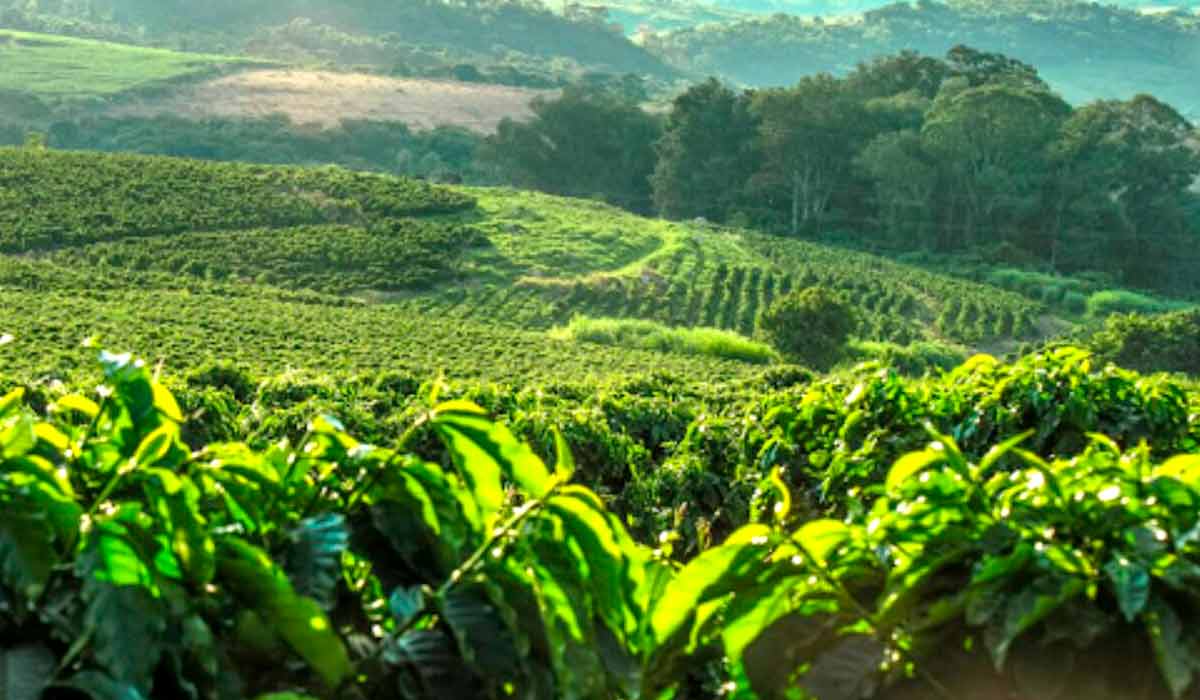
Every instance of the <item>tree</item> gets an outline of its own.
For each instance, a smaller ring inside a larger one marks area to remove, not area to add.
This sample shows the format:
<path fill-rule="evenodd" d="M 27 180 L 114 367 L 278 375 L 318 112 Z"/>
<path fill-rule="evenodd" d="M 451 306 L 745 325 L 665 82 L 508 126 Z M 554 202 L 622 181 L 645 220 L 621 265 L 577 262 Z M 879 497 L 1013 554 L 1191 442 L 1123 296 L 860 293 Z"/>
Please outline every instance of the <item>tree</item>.
<path fill-rule="evenodd" d="M 1070 106 L 1054 93 L 1007 82 L 988 83 L 972 88 L 962 80 L 947 81 L 929 111 L 921 133 L 924 148 L 940 162 L 947 201 L 942 204 L 944 241 L 957 247 L 978 245 L 984 241 L 980 233 L 991 232 L 1020 245 L 1022 224 L 1038 215 L 1042 185 L 1047 176 L 1046 150 L 1071 112 Z"/>
<path fill-rule="evenodd" d="M 1103 233 L 1096 247 L 1104 253 L 1099 263 L 1119 272 L 1128 283 L 1160 287 L 1169 271 L 1184 269 L 1179 265 L 1168 265 L 1178 254 L 1194 247 L 1194 243 L 1182 238 L 1189 233 L 1184 207 L 1188 189 L 1200 172 L 1200 156 L 1194 146 L 1195 133 L 1190 125 L 1174 108 L 1143 94 L 1127 101 L 1098 101 L 1078 109 L 1063 125 L 1059 137 L 1051 149 L 1060 199 L 1055 206 L 1062 217 L 1077 221 L 1099 220 L 1096 229 Z M 1176 274 L 1193 275 L 1192 270 Z"/>
<path fill-rule="evenodd" d="M 661 133 L 660 121 L 634 103 L 608 93 L 571 88 L 556 100 L 538 99 L 533 104 L 534 118 L 525 123 L 507 119 L 501 123 L 496 134 L 486 140 L 480 156 L 495 165 L 504 177 L 516 185 L 568 196 L 596 197 L 635 212 L 648 213 L 652 207 L 650 177 L 654 168 L 654 144 Z"/>
<path fill-rule="evenodd" d="M 736 203 L 753 168 L 753 151 L 756 123 L 750 109 L 750 94 L 735 92 L 714 78 L 693 87 L 675 99 L 662 136 L 655 146 L 658 160 L 651 180 L 654 202 L 661 215 L 670 218 L 703 217 L 722 222 Z"/>
<path fill-rule="evenodd" d="M 790 211 L 790 230 L 795 235 L 803 224 L 820 225 L 838 188 L 847 184 L 854 155 L 870 129 L 870 119 L 862 103 L 846 88 L 846 84 L 826 74 L 803 78 L 794 88 L 764 90 L 754 96 L 752 108 L 760 123 L 760 146 L 762 161 L 755 176 L 756 190 L 783 189 Z"/>
<path fill-rule="evenodd" d="M 852 308 L 839 294 L 822 287 L 812 287 L 791 292 L 776 300 L 760 314 L 757 323 L 759 335 L 769 341 L 782 353 L 816 369 L 828 369 L 842 356 L 850 334 L 855 326 L 855 316 Z"/>
<path fill-rule="evenodd" d="M 912 129 L 883 133 L 867 144 L 855 161 L 855 165 L 874 183 L 880 222 L 886 234 L 908 247 L 923 246 L 932 247 L 934 241 L 927 240 L 921 235 L 912 235 L 930 221 L 929 206 L 938 185 L 938 165 L 925 149 L 919 132 Z"/>

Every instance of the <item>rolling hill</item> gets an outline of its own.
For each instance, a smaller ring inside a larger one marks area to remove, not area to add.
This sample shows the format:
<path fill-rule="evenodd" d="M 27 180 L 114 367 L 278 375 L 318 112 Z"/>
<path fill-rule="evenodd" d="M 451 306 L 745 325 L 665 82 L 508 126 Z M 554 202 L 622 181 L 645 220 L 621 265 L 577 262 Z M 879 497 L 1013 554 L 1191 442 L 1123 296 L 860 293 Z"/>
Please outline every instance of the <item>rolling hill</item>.
<path fill-rule="evenodd" d="M 449 187 L 331 168 L 309 169 L 209 163 L 163 158 L 25 149 L 0 149 L 1 330 L 23 343 L 43 343 L 51 336 L 65 348 L 95 334 L 110 344 L 185 365 L 231 353 L 250 363 L 364 371 L 386 366 L 424 374 L 454 364 L 458 373 L 508 380 L 560 371 L 564 363 L 596 375 L 650 366 L 708 377 L 748 376 L 753 367 L 725 360 L 634 352 L 555 340 L 546 333 L 578 316 L 654 320 L 667 327 L 708 327 L 752 334 L 756 312 L 785 291 L 817 283 L 843 290 L 859 308 L 858 338 L 904 345 L 923 340 L 1003 352 L 1062 328 L 1043 305 L 1019 294 L 866 255 L 738 230 L 644 219 L 597 203 L 510 190 Z M 60 357 L 23 354 L 25 372 L 56 372 L 86 366 L 83 350 Z M 334 336 L 358 339 L 332 356 L 315 349 Z M 535 360 L 521 349 L 535 346 L 556 361 Z M 163 319 L 181 308 L 189 310 L 174 324 Z"/>

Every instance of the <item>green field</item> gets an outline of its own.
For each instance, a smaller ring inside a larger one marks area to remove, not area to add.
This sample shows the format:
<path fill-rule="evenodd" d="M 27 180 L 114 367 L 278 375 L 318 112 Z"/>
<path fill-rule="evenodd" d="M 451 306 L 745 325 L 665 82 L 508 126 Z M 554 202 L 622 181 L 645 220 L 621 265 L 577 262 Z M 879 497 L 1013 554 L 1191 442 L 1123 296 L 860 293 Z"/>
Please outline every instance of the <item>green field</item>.
<path fill-rule="evenodd" d="M 1182 700 L 1198 689 L 1200 392 L 1192 378 L 1127 372 L 1073 346 L 1017 351 L 1075 327 L 1030 293 L 1048 281 L 997 270 L 994 285 L 798 239 L 637 217 L 596 203 L 509 190 L 454 187 L 327 168 L 284 168 L 29 148 L 0 150 L 0 659 L 4 686 L 107 698 L 241 700 L 508 698 L 606 700 L 624 698 L 904 700 L 981 697 Z M 786 292 L 816 285 L 839 291 L 858 312 L 847 358 L 827 374 L 788 362 L 753 336 L 757 313 Z M 1195 329 L 1190 316 L 1116 317 L 1172 340 Z M 1109 293 L 1109 304 L 1154 301 Z"/>
<path fill-rule="evenodd" d="M 222 67 L 251 62 L 244 58 L 203 54 L 193 54 L 89 40 L 0 29 L 0 91 L 20 91 L 41 97 L 64 98 L 106 97 L 190 76 L 206 74 Z"/>

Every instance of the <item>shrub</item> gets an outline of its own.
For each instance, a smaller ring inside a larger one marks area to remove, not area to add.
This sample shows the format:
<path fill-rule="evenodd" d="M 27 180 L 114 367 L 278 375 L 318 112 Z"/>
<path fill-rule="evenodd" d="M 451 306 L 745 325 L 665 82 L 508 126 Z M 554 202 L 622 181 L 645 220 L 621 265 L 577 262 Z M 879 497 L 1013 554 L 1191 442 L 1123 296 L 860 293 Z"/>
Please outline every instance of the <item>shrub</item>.
<path fill-rule="evenodd" d="M 1081 315 L 1087 312 L 1088 308 L 1088 297 L 1080 292 L 1068 291 L 1063 297 L 1062 304 L 1065 309 L 1071 313 Z"/>
<path fill-rule="evenodd" d="M 906 376 L 921 376 L 936 370 L 948 371 L 958 366 L 967 359 L 966 353 L 959 348 L 939 342 L 919 341 L 905 345 L 883 342 L 859 341 L 851 343 L 851 352 L 860 359 L 877 362 Z"/>
<path fill-rule="evenodd" d="M 811 287 L 790 293 L 778 299 L 760 314 L 757 324 L 759 334 L 774 345 L 783 354 L 818 369 L 832 366 L 843 354 L 850 334 L 856 323 L 854 311 L 844 298 L 823 287 Z"/>
<path fill-rule="evenodd" d="M 652 321 L 633 319 L 596 318 L 577 316 L 566 327 L 552 331 L 552 335 L 558 338 L 632 348 L 691 355 L 703 355 L 760 364 L 767 364 L 779 358 L 769 345 L 752 340 L 734 332 L 711 328 L 674 328 Z"/>
<path fill-rule="evenodd" d="M 1108 318 L 1103 329 L 1094 336 L 1092 343 L 1094 350 L 1103 357 L 1123 366 L 1145 372 L 1162 371 L 1200 374 L 1200 309 L 1193 309 L 1151 317 L 1134 314 L 1119 314 Z"/>
<path fill-rule="evenodd" d="M 1125 290 L 1104 290 L 1091 295 L 1087 302 L 1087 312 L 1091 317 L 1101 318 L 1117 313 L 1155 314 L 1179 310 L 1187 306 L 1177 302 L 1167 301 Z"/>

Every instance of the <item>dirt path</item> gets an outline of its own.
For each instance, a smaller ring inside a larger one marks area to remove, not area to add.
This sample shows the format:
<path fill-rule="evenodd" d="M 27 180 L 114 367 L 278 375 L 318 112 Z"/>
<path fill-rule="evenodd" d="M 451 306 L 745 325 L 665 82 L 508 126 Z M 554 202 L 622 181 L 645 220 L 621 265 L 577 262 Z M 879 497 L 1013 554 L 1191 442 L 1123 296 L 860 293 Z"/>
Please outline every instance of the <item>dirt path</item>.
<path fill-rule="evenodd" d="M 483 133 L 492 133 L 503 118 L 526 119 L 531 116 L 530 103 L 536 97 L 555 93 L 513 87 L 444 81 L 400 79 L 366 74 L 280 69 L 246 71 L 182 87 L 170 95 L 119 104 L 106 112 L 111 116 L 154 116 L 168 113 L 189 119 L 222 118 L 253 118 L 282 113 L 295 123 L 323 128 L 336 126 L 341 119 L 405 122 L 415 129 L 421 130 L 443 125 L 459 126 Z"/>

